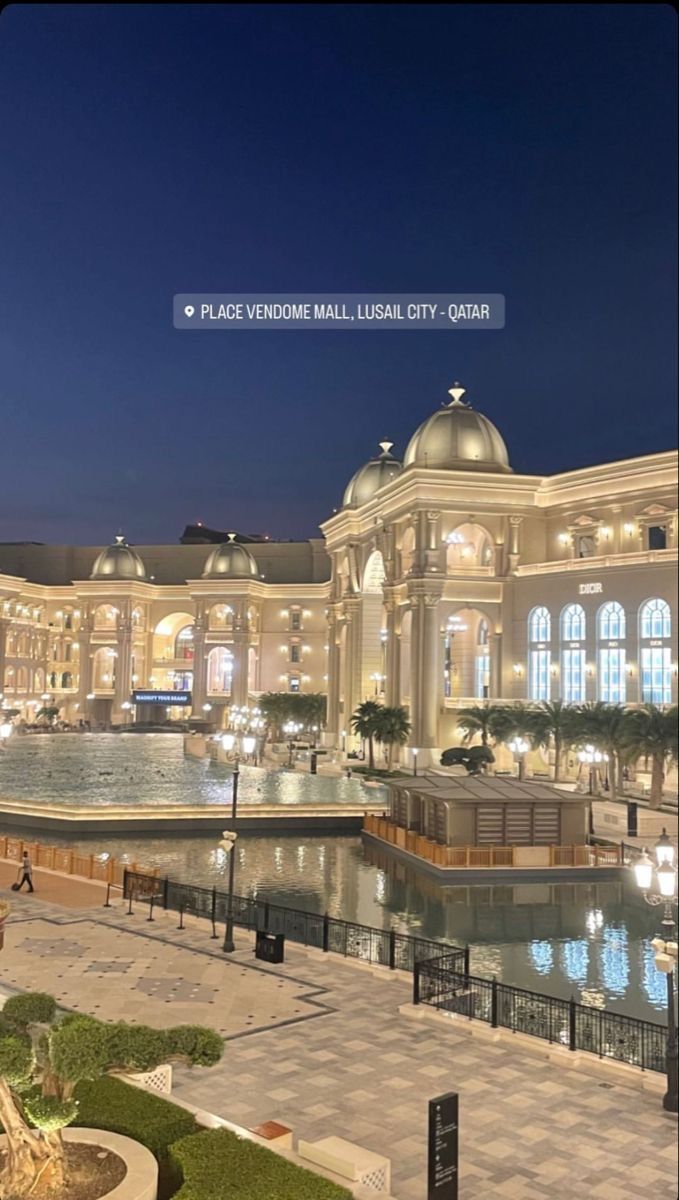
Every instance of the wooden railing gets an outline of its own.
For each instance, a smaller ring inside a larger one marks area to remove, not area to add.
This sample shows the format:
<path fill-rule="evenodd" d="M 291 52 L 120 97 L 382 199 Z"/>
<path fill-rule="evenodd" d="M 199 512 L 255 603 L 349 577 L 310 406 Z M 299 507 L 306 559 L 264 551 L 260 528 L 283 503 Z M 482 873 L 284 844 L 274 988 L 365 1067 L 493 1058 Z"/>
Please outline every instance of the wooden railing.
<path fill-rule="evenodd" d="M 409 831 L 385 818 L 365 813 L 363 831 L 438 866 L 455 868 L 530 867 L 579 867 L 622 865 L 620 848 L 582 845 L 530 847 L 522 846 L 507 846 L 461 847 L 441 845 L 414 831 Z"/>
<path fill-rule="evenodd" d="M 24 851 L 27 851 L 33 868 L 43 868 L 64 874 L 113 885 L 122 886 L 125 870 L 142 871 L 148 875 L 157 876 L 160 869 L 140 867 L 135 863 L 119 860 L 112 857 L 104 858 L 96 854 L 86 854 L 67 848 L 47 845 L 10 836 L 0 836 L 0 858 L 20 864 Z"/>

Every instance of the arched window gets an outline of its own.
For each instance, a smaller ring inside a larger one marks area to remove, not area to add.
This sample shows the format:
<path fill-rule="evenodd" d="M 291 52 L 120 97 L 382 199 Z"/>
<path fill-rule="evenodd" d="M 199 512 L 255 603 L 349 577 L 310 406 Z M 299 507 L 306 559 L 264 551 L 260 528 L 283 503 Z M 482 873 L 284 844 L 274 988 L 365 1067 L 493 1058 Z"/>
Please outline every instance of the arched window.
<path fill-rule="evenodd" d="M 117 610 L 112 605 L 102 604 L 97 607 L 94 613 L 94 629 L 114 629 L 116 626 Z"/>
<path fill-rule="evenodd" d="M 667 638 L 671 637 L 671 617 L 670 608 L 667 602 L 659 598 L 655 598 L 646 602 L 641 609 L 641 638 Z"/>
<path fill-rule="evenodd" d="M 542 606 L 533 609 L 529 616 L 529 640 L 531 643 L 538 642 L 546 642 L 550 640 L 551 634 L 551 619 L 549 611 L 546 607 Z"/>
<path fill-rule="evenodd" d="M 550 696 L 550 671 L 551 653 L 549 644 L 551 635 L 551 619 L 549 611 L 545 606 L 539 606 L 532 610 L 528 619 L 529 661 L 529 700 L 548 700 Z"/>
<path fill-rule="evenodd" d="M 625 640 L 626 631 L 625 609 L 616 601 L 609 601 L 599 609 L 597 633 L 598 637 L 598 699 L 608 703 L 626 703 L 626 650 L 624 645 L 619 644 Z"/>
<path fill-rule="evenodd" d="M 489 694 L 490 662 L 489 647 L 489 626 L 484 617 L 479 623 L 477 634 L 477 650 L 475 664 L 475 694 L 477 698 L 487 698 Z"/>
<path fill-rule="evenodd" d="M 611 601 L 602 606 L 599 612 L 599 618 L 598 635 L 600 640 L 619 639 L 624 640 L 626 636 L 626 630 L 625 609 L 616 601 Z"/>
<path fill-rule="evenodd" d="M 176 660 L 193 661 L 194 653 L 194 628 L 191 624 L 180 629 L 175 639 L 175 650 L 174 657 Z"/>
<path fill-rule="evenodd" d="M 136 629 L 144 629 L 144 610 L 138 607 L 133 609 L 131 616 L 132 626 Z"/>
<path fill-rule="evenodd" d="M 233 624 L 233 610 L 229 605 L 223 604 L 216 604 L 210 609 L 209 618 L 209 625 L 210 629 L 223 629 L 232 628 Z"/>
<path fill-rule="evenodd" d="M 563 641 L 581 641 L 585 639 L 585 612 L 581 605 L 577 604 L 570 604 L 563 609 L 561 619 L 561 636 Z"/>
<path fill-rule="evenodd" d="M 230 695 L 232 688 L 233 664 L 233 654 L 224 647 L 213 647 L 208 656 L 207 690 L 211 694 L 219 694 Z"/>
<path fill-rule="evenodd" d="M 61 686 L 64 690 L 72 687 L 72 680 L 73 678 L 71 672 L 64 672 L 61 676 Z"/>
<path fill-rule="evenodd" d="M 578 604 L 569 604 L 562 610 L 560 623 L 561 635 L 561 698 L 565 703 L 572 704 L 584 703 L 586 696 L 585 667 L 585 647 L 581 643 L 585 640 L 586 622 L 584 609 Z"/>
<path fill-rule="evenodd" d="M 671 612 L 667 602 L 659 598 L 653 598 L 642 605 L 640 611 L 641 687 L 641 698 L 644 703 L 671 704 L 672 690 L 671 646 L 668 644 L 671 637 Z"/>

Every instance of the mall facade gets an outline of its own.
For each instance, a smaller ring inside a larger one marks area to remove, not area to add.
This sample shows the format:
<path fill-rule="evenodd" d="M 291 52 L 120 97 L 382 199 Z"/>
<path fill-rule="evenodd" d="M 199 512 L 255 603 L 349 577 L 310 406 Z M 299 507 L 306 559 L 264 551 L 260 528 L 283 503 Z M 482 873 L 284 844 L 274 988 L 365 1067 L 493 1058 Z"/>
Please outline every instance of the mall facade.
<path fill-rule="evenodd" d="M 514 473 L 502 435 L 455 384 L 446 402 L 415 431 L 400 461 L 388 443 L 352 476 L 339 509 L 320 526 L 324 537 L 303 542 L 244 541 L 232 535 L 220 545 L 195 544 L 132 546 L 120 535 L 106 549 L 21 543 L 0 545 L 0 672 L 4 705 L 28 718 L 46 702 L 58 705 L 65 719 L 123 724 L 150 711 L 137 694 L 176 692 L 179 704 L 163 703 L 169 716 L 201 718 L 221 727 L 229 706 L 253 703 L 264 690 L 327 692 L 327 743 L 351 745 L 350 714 L 366 697 L 407 706 L 412 724 L 411 744 L 426 758 L 455 741 L 455 709 L 476 700 L 510 701 L 560 698 L 568 702 L 677 702 L 677 458 L 671 451 L 545 476 Z"/>

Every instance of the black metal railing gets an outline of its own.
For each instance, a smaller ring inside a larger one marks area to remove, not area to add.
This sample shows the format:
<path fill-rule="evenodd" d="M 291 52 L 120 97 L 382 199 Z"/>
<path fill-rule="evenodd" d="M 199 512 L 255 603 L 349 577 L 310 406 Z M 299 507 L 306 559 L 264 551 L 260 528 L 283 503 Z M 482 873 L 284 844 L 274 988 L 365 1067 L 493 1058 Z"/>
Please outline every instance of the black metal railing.
<path fill-rule="evenodd" d="M 581 1004 L 573 1000 L 563 1000 L 502 983 L 497 980 L 473 976 L 459 969 L 454 955 L 448 954 L 415 963 L 413 1003 L 424 1003 L 443 1011 L 483 1021 L 494 1027 L 531 1035 L 565 1047 L 572 1051 L 583 1051 L 652 1071 L 665 1072 L 666 1027 L 648 1021 Z"/>
<path fill-rule="evenodd" d="M 282 934 L 291 941 L 373 964 L 413 972 L 416 964 L 432 957 L 440 957 L 443 949 L 460 972 L 469 969 L 469 948 L 399 933 L 392 929 L 379 929 L 322 914 L 290 908 L 260 897 L 233 896 L 234 924 L 244 928 Z M 123 893 L 131 909 L 134 901 L 139 900 L 179 913 L 181 928 L 185 914 L 202 917 L 212 922 L 213 932 L 217 924 L 227 921 L 228 894 L 217 890 L 150 876 L 137 872 L 125 871 Z"/>

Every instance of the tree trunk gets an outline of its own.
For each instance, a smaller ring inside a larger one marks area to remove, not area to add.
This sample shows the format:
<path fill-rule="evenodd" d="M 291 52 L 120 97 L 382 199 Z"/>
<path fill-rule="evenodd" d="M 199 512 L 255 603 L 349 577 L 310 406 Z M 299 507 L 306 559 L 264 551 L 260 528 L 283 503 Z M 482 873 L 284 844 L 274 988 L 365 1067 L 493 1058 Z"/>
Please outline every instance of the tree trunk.
<path fill-rule="evenodd" d="M 368 738 L 369 769 L 372 770 L 374 769 L 374 749 L 373 738 L 371 734 Z"/>
<path fill-rule="evenodd" d="M 612 801 L 617 801 L 617 784 L 618 756 L 611 746 L 609 749 L 609 761 L 607 771 L 607 776 L 609 784 L 609 796 Z"/>
<path fill-rule="evenodd" d="M 559 734 L 554 734 L 555 760 L 555 769 L 554 782 L 560 782 L 561 780 L 562 745 L 562 740 Z"/>
<path fill-rule="evenodd" d="M 665 776 L 664 769 L 664 756 L 658 755 L 654 755 L 652 759 L 651 774 L 651 789 L 649 801 L 650 808 L 657 809 L 661 807 L 663 795 L 663 785 Z"/>
<path fill-rule="evenodd" d="M 5 1168 L 0 1179 L 0 1187 L 3 1195 L 14 1198 L 28 1196 L 34 1185 L 40 1171 L 49 1157 L 49 1149 L 38 1133 L 29 1127 L 20 1112 L 9 1087 L 4 1080 L 0 1080 L 0 1118 L 7 1137 L 7 1158 Z"/>

